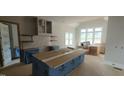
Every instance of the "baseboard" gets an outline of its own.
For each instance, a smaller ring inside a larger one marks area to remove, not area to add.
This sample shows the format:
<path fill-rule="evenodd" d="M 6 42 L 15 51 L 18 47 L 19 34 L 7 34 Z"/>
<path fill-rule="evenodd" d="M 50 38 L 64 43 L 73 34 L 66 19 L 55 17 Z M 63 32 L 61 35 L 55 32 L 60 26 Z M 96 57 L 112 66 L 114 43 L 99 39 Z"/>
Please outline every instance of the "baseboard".
<path fill-rule="evenodd" d="M 124 69 L 124 65 L 123 64 L 119 64 L 115 62 L 108 61 L 104 61 L 104 65 L 105 64 L 115 67 L 119 68 Z"/>

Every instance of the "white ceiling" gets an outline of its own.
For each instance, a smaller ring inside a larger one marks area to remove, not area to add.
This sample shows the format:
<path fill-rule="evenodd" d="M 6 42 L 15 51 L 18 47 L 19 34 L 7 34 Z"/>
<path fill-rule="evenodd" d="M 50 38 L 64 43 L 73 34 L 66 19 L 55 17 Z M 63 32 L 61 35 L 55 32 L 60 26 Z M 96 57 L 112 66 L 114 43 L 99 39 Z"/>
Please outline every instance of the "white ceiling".
<path fill-rule="evenodd" d="M 70 25 L 75 27 L 76 26 L 80 23 L 83 22 L 91 21 L 94 20 L 104 18 L 104 16 L 39 16 L 39 18 L 41 18 L 52 21 L 66 24 Z"/>
<path fill-rule="evenodd" d="M 72 23 L 77 23 L 84 22 L 97 19 L 102 18 L 104 17 L 102 16 L 39 16 L 39 18 L 42 18 L 53 21 L 58 22 L 71 24 Z"/>

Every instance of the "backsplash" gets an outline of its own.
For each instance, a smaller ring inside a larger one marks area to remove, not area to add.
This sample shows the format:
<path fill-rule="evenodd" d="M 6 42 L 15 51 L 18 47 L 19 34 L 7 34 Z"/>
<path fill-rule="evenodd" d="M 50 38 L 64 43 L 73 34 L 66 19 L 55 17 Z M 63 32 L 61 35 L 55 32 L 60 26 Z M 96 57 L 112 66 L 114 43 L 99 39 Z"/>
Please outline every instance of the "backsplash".
<path fill-rule="evenodd" d="M 24 49 L 31 48 L 44 47 L 49 45 L 50 43 L 49 44 L 50 38 L 50 37 L 40 35 L 38 36 L 33 36 L 33 41 L 35 42 L 27 43 L 23 43 L 23 45 Z"/>

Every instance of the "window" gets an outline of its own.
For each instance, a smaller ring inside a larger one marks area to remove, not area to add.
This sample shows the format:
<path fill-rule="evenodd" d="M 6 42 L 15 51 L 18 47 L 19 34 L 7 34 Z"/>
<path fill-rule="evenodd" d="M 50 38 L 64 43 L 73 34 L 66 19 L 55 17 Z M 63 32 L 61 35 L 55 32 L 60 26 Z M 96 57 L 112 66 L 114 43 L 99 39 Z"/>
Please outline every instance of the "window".
<path fill-rule="evenodd" d="M 92 44 L 101 43 L 102 31 L 102 27 L 98 27 L 94 28 L 82 29 L 81 30 L 81 40 L 79 41 L 83 42 L 88 41 Z"/>
<path fill-rule="evenodd" d="M 86 38 L 86 29 L 82 29 L 81 32 L 81 42 L 84 42 Z"/>
<path fill-rule="evenodd" d="M 65 45 L 68 46 L 72 46 L 73 44 L 73 33 L 69 32 L 66 32 L 65 35 Z"/>
<path fill-rule="evenodd" d="M 94 43 L 101 43 L 102 32 L 102 28 L 100 26 L 99 28 L 95 28 L 95 34 L 94 39 Z"/>
<path fill-rule="evenodd" d="M 86 41 L 89 41 L 91 45 L 93 42 L 93 29 L 91 28 L 87 30 L 87 36 Z"/>

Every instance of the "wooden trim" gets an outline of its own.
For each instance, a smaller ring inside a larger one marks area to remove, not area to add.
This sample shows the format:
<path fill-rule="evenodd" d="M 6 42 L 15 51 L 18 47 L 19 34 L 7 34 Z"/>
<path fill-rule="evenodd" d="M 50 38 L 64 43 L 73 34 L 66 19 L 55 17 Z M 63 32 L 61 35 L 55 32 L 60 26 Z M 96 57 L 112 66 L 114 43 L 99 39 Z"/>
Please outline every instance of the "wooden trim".
<path fill-rule="evenodd" d="M 3 65 L 3 60 L 1 48 L 1 43 L 0 46 L 0 67 L 4 66 Z M 0 33 L 1 35 L 1 31 Z"/>
<path fill-rule="evenodd" d="M 21 49 L 21 45 L 20 38 L 20 28 L 19 23 L 8 21 L 4 20 L 0 20 L 1 23 L 5 23 L 16 24 L 17 26 L 18 38 L 19 45 L 20 51 Z M 21 51 L 20 52 L 20 61 L 22 59 L 21 55 Z"/>
<path fill-rule="evenodd" d="M 4 20 L 0 20 L 0 22 L 7 23 L 15 24 L 19 25 L 19 23 L 8 21 Z"/>

